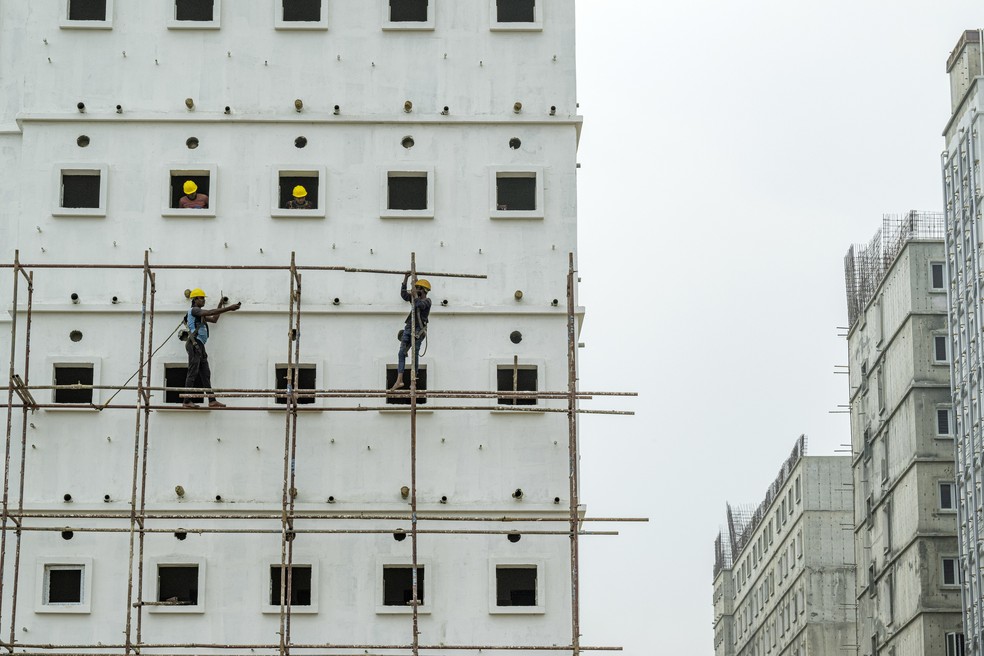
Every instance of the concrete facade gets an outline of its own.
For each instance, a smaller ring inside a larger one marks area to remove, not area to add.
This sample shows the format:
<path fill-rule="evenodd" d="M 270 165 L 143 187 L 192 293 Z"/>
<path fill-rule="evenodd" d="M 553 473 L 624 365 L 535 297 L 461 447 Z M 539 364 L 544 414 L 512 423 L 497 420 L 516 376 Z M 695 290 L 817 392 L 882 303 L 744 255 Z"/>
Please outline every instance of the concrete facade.
<path fill-rule="evenodd" d="M 29 263 L 136 264 L 261 266 L 308 265 L 403 271 L 414 253 L 418 271 L 478 274 L 488 279 L 428 276 L 434 288 L 427 352 L 422 359 L 429 390 L 502 390 L 500 368 L 534 371 L 533 391 L 568 389 L 567 277 L 569 253 L 576 253 L 576 156 L 580 125 L 575 96 L 574 3 L 559 0 L 430 0 L 421 21 L 391 21 L 389 0 L 323 0 L 317 20 L 304 25 L 284 20 L 282 0 L 215 0 L 213 21 L 178 21 L 175 1 L 107 0 L 105 20 L 74 20 L 70 12 L 88 2 L 0 2 L 0 261 Z M 197 568 L 195 604 L 145 607 L 139 637 L 145 644 L 198 643 L 277 644 L 280 606 L 271 604 L 272 566 L 281 563 L 281 520 L 250 521 L 250 512 L 279 513 L 284 495 L 284 412 L 270 397 L 228 400 L 243 412 L 156 409 L 150 414 L 145 509 L 174 518 L 149 521 L 142 568 L 129 561 L 135 410 L 53 407 L 12 417 L 10 503 L 23 483 L 23 507 L 47 516 L 29 521 L 50 531 L 23 531 L 19 564 L 8 524 L 0 626 L 19 643 L 120 645 L 126 634 L 129 604 L 162 601 L 161 571 L 174 566 Z M 568 421 L 563 411 L 566 399 L 538 399 L 533 408 L 513 408 L 494 399 L 427 399 L 417 417 L 417 494 L 421 513 L 476 521 L 432 522 L 421 528 L 473 530 L 473 534 L 419 536 L 426 585 L 419 628 L 422 645 L 513 645 L 567 646 L 572 643 L 571 539 L 566 535 L 571 471 Z M 15 353 L 12 370 L 33 385 L 51 386 L 66 366 L 89 369 L 95 386 L 90 404 L 136 405 L 135 391 L 113 392 L 141 365 L 142 270 L 35 269 L 30 363 L 25 361 L 25 288 L 20 286 L 17 341 L 11 344 L 11 312 L 0 317 L 0 353 Z M 406 408 L 381 398 L 317 398 L 297 421 L 296 506 L 298 516 L 374 517 L 408 513 L 401 487 L 411 484 L 409 423 Z M 410 563 L 409 520 L 298 519 L 298 529 L 378 530 L 368 534 L 297 534 L 293 562 L 310 570 L 310 601 L 292 610 L 292 640 L 306 644 L 399 645 L 411 641 L 410 608 L 386 602 L 385 572 Z M 187 362 L 183 343 L 168 337 L 188 308 L 182 291 L 196 287 L 244 303 L 241 311 L 223 316 L 208 344 L 216 388 L 275 388 L 290 345 L 288 271 L 157 270 L 152 368 L 145 384 L 160 387 Z M 400 276 L 333 271 L 304 271 L 300 367 L 313 371 L 316 389 L 382 390 L 394 365 L 407 306 L 399 297 Z M 298 215 L 280 206 L 284 180 L 301 176 L 317 187 L 318 208 Z M 504 604 L 496 592 L 501 572 L 533 570 L 533 603 Z M 176 210 L 172 188 L 192 175 L 209 179 L 209 210 Z M 423 209 L 393 207 L 392 177 L 426 179 Z M 81 572 L 82 602 L 52 603 L 53 577 L 65 567 Z M 505 179 L 531 180 L 529 207 L 510 208 L 498 189 Z M 227 513 L 222 529 L 263 529 L 267 534 L 195 533 L 216 523 L 188 517 L 196 512 Z M 549 518 L 550 522 L 510 522 L 522 540 L 508 540 L 501 524 L 478 520 L 508 515 Z M 95 193 L 96 203 L 74 208 L 66 195 L 77 182 Z M 500 21 L 500 5 L 531 8 L 530 20 Z M 118 520 L 70 518 L 72 512 L 118 512 Z M 14 299 L 6 267 L 0 301 L 6 310 Z M 127 598 L 127 577 L 132 571 L 144 599 Z M 19 572 L 16 619 L 11 614 L 14 564 Z M 57 404 L 55 391 L 37 389 L 38 403 Z M 479 406 L 471 412 L 432 411 L 441 406 Z M 151 404 L 170 402 L 156 389 Z"/>
<path fill-rule="evenodd" d="M 959 551 L 962 577 L 962 599 L 967 654 L 984 655 L 984 583 L 981 572 L 984 525 L 984 468 L 981 461 L 982 452 L 981 399 L 984 395 L 984 364 L 980 356 L 980 347 L 984 338 L 981 322 L 983 300 L 980 275 L 982 268 L 981 223 L 982 191 L 984 187 L 980 166 L 982 143 L 980 131 L 980 110 L 984 96 L 981 73 L 982 41 L 980 31 L 966 31 L 946 61 L 951 83 L 951 117 L 944 129 L 945 150 L 941 158 L 946 226 L 947 289 L 949 313 L 948 347 L 952 354 L 951 387 L 956 437 L 955 461 L 958 505 Z"/>
<path fill-rule="evenodd" d="M 809 656 L 838 653 L 853 642 L 855 629 L 851 606 L 854 582 L 853 549 L 849 531 L 844 530 L 852 515 L 849 486 L 850 458 L 838 456 L 805 456 L 805 439 L 801 437 L 759 507 L 752 513 L 735 512 L 729 505 L 729 527 L 727 537 L 722 533 L 717 544 L 727 543 L 726 558 L 716 561 L 714 583 L 716 656 L 743 656 Z"/>
<path fill-rule="evenodd" d="M 883 227 L 867 249 L 848 259 L 848 285 L 870 291 L 858 299 L 848 337 L 853 462 L 855 555 L 857 564 L 857 654 L 949 654 L 943 647 L 962 633 L 959 586 L 957 578 L 956 492 L 953 468 L 952 412 L 949 391 L 949 360 L 945 346 L 947 327 L 942 216 L 912 213 L 900 218 L 886 217 Z M 884 263 L 878 268 L 851 267 L 863 261 Z"/>

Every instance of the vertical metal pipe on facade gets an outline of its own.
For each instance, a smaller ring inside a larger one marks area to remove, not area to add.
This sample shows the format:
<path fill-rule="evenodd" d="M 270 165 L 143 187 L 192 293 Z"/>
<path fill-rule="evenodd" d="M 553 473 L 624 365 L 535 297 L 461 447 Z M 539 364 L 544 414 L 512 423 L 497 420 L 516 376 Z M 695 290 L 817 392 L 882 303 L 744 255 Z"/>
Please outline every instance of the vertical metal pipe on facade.
<path fill-rule="evenodd" d="M 149 426 L 151 407 L 150 390 L 138 378 L 138 408 L 143 405 L 144 413 L 141 457 L 140 500 L 138 518 L 140 528 L 139 537 L 139 551 L 137 561 L 137 598 L 142 602 L 144 598 L 144 562 L 146 507 L 146 493 L 148 466 Z M 146 352 L 152 353 L 146 360 L 147 374 L 146 378 L 148 383 L 152 380 L 152 362 L 154 350 L 153 330 L 154 326 L 156 290 L 156 274 L 148 268 L 145 274 L 149 279 L 150 291 L 150 307 L 147 334 Z M 136 634 L 137 645 L 142 643 L 143 603 L 137 607 Z M 144 367 L 142 362 L 140 369 L 141 373 Z M 142 373 L 138 375 L 142 378 Z"/>
<path fill-rule="evenodd" d="M 19 276 L 21 275 L 19 263 L 19 251 L 15 251 L 13 273 L 13 295 L 11 315 L 12 319 L 8 382 L 7 411 L 5 441 L 5 452 L 2 499 L 2 517 L 0 517 L 0 618 L 2 618 L 6 557 L 7 531 L 7 525 L 9 517 L 9 485 L 11 450 L 14 383 L 16 352 L 16 331 L 18 316 Z M 12 652 L 12 647 L 8 645 L 8 650 Z"/>
<path fill-rule="evenodd" d="M 415 304 L 416 299 L 411 291 L 410 329 L 411 333 L 410 353 L 411 357 L 410 392 L 410 451 L 411 485 L 411 575 L 412 586 L 411 593 L 412 617 L 412 654 L 418 656 L 419 652 L 418 542 L 417 523 L 416 440 L 417 384 L 417 368 L 418 364 L 417 347 L 417 316 Z M 417 280 L 415 252 L 411 252 L 411 279 L 414 286 Z"/>
<path fill-rule="evenodd" d="M 577 400 L 576 396 L 577 380 L 576 350 L 577 346 L 575 303 L 575 274 L 573 253 L 570 253 L 567 283 L 568 383 L 569 479 L 570 548 L 571 556 L 572 656 L 580 655 L 579 606 L 579 569 L 578 470 L 577 419 Z"/>

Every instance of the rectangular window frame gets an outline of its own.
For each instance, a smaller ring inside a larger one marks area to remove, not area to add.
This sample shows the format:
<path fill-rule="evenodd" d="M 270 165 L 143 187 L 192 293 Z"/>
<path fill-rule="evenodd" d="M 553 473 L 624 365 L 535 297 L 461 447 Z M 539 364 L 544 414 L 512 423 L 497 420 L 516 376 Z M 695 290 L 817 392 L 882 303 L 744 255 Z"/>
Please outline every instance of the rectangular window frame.
<path fill-rule="evenodd" d="M 151 605 L 146 608 L 147 612 L 154 614 L 204 614 L 206 598 L 206 561 L 203 557 L 189 556 L 172 556 L 167 558 L 149 559 L 150 567 L 146 567 L 145 594 L 149 591 L 152 595 L 152 599 L 156 600 L 159 592 L 159 585 L 158 572 L 161 567 L 178 566 L 198 566 L 198 600 L 196 605 L 165 606 Z"/>
<path fill-rule="evenodd" d="M 302 614 L 311 615 L 319 613 L 319 559 L 313 554 L 308 553 L 304 554 L 295 552 L 292 559 L 292 567 L 309 567 L 311 571 L 311 604 L 307 606 L 291 605 L 291 614 Z M 281 567 L 281 559 L 279 555 L 269 554 L 265 560 L 263 572 L 261 579 L 261 613 L 271 615 L 280 613 L 280 604 L 274 605 L 270 604 L 272 579 L 270 573 L 270 567 Z"/>
<path fill-rule="evenodd" d="M 548 399 L 537 398 L 534 405 L 523 405 L 499 404 L 497 398 L 489 399 L 493 412 L 502 414 L 535 412 L 551 406 L 554 402 Z M 537 368 L 537 392 L 549 389 L 546 384 L 547 371 L 546 366 L 546 360 L 541 358 L 519 358 L 518 367 Z M 514 357 L 506 358 L 493 358 L 489 360 L 490 368 L 489 389 L 498 391 L 498 370 L 502 367 L 511 368 L 514 364 Z"/>
<path fill-rule="evenodd" d="M 327 369 L 326 358 L 322 357 L 305 358 L 301 363 L 294 363 L 298 367 L 315 369 L 315 389 L 326 389 L 325 378 Z M 282 357 L 269 356 L 267 361 L 268 383 L 270 389 L 277 389 L 277 382 L 276 369 L 285 368 L 287 364 Z M 325 407 L 326 398 L 322 397 L 315 397 L 311 403 L 298 404 L 298 408 L 318 408 Z M 277 403 L 275 397 L 271 397 L 268 402 L 269 410 L 284 411 L 287 406 L 287 403 Z"/>
<path fill-rule="evenodd" d="M 933 353 L 932 358 L 933 365 L 942 365 L 950 363 L 950 346 L 947 334 L 941 334 L 937 333 L 932 335 L 932 349 Z M 940 359 L 938 353 L 940 344 L 943 344 L 944 354 L 943 359 Z"/>
<path fill-rule="evenodd" d="M 433 219 L 435 215 L 435 170 L 433 166 L 389 166 L 380 170 L 380 194 L 379 215 L 381 219 Z M 426 209 L 411 210 L 389 209 L 389 179 L 391 175 L 395 177 L 427 177 Z"/>
<path fill-rule="evenodd" d="M 961 584 L 961 579 L 959 558 L 956 556 L 940 556 L 939 562 L 940 564 L 940 587 L 947 589 L 959 589 Z M 947 583 L 945 579 L 945 569 L 947 561 L 952 561 L 953 565 L 954 583 Z"/>
<path fill-rule="evenodd" d="M 928 289 L 929 293 L 946 293 L 946 269 L 944 261 L 930 261 L 928 264 Z M 942 284 L 939 287 L 935 286 L 934 268 L 939 267 L 941 271 L 940 275 Z"/>
<path fill-rule="evenodd" d="M 167 23 L 167 28 L 173 30 L 218 30 L 221 26 L 221 10 L 222 0 L 213 0 L 213 17 L 211 21 L 199 21 L 177 20 L 177 4 L 176 0 L 169 0 L 171 4 L 171 11 Z"/>
<path fill-rule="evenodd" d="M 489 169 L 489 210 L 491 219 L 544 219 L 545 214 L 544 209 L 544 167 L 530 167 L 496 166 Z M 535 210 L 498 210 L 497 183 L 499 177 L 535 177 Z"/>
<path fill-rule="evenodd" d="M 38 558 L 36 562 L 35 613 L 40 614 L 91 614 L 91 605 L 93 574 L 93 559 L 88 557 L 70 556 L 47 556 Z M 47 597 L 48 573 L 52 568 L 59 569 L 70 569 L 81 568 L 81 603 L 49 604 L 44 601 Z"/>
<path fill-rule="evenodd" d="M 63 0 L 64 4 L 64 11 L 60 19 L 59 26 L 63 29 L 101 29 L 105 30 L 112 29 L 113 25 L 114 7 L 114 0 L 106 0 L 105 18 L 102 20 L 73 20 L 69 18 L 71 5 L 72 0 Z"/>
<path fill-rule="evenodd" d="M 46 357 L 44 361 L 44 369 L 50 373 L 51 384 L 54 385 L 55 377 L 55 367 L 63 365 L 90 365 L 93 371 L 92 406 L 102 403 L 102 390 L 96 388 L 101 385 L 101 358 L 84 355 L 77 356 L 54 356 Z M 55 407 L 44 408 L 45 411 L 64 412 L 96 412 L 96 408 L 84 407 Z M 55 396 L 56 390 L 52 389 L 47 391 L 48 403 L 55 404 Z"/>
<path fill-rule="evenodd" d="M 318 21 L 293 21 L 284 19 L 284 11 L 283 0 L 274 0 L 274 26 L 276 30 L 328 30 L 328 19 L 327 2 L 330 0 L 321 0 L 320 13 L 320 17 Z"/>
<path fill-rule="evenodd" d="M 938 439 L 946 439 L 951 440 L 955 437 L 954 428 L 954 415 L 952 407 L 953 406 L 947 405 L 936 406 L 936 416 L 934 429 L 935 437 Z M 939 420 L 941 411 L 946 413 L 948 433 L 939 433 L 939 427 L 940 422 Z"/>
<path fill-rule="evenodd" d="M 218 201 L 216 189 L 218 184 L 217 175 L 217 164 L 210 164 L 200 163 L 196 165 L 182 164 L 173 164 L 165 168 L 163 176 L 162 201 L 162 207 L 161 216 L 171 218 L 215 218 L 217 214 Z M 204 209 L 190 209 L 174 208 L 170 206 L 172 189 L 171 184 L 171 178 L 177 176 L 202 176 L 206 174 L 209 178 L 209 207 Z"/>
<path fill-rule="evenodd" d="M 390 4 L 390 0 L 380 0 L 381 4 L 381 12 L 382 29 L 388 31 L 433 31 L 436 27 L 436 6 L 437 0 L 428 0 L 427 7 L 427 19 L 424 21 L 391 21 Z"/>
<path fill-rule="evenodd" d="M 183 369 L 187 377 L 187 360 L 181 361 L 174 360 L 164 362 L 161 367 L 163 379 L 162 382 L 162 387 L 168 387 L 167 382 L 167 371 L 175 369 Z M 160 400 L 162 404 L 178 408 L 185 400 L 180 398 L 170 401 L 167 400 L 167 391 L 162 390 Z M 204 403 L 204 396 L 196 398 L 189 398 L 187 400 L 198 403 Z M 183 392 L 174 392 L 175 396 Z M 184 387 L 184 382 L 177 387 Z"/>
<path fill-rule="evenodd" d="M 489 614 L 496 615 L 541 615 L 546 613 L 545 558 L 500 557 L 502 558 L 490 558 L 489 563 Z M 536 568 L 536 606 L 497 606 L 497 570 L 499 568 Z"/>
<path fill-rule="evenodd" d="M 951 480 L 937 480 L 938 504 L 937 508 L 939 512 L 950 514 L 957 512 L 957 487 L 955 482 Z M 944 496 L 944 488 L 949 488 L 950 506 L 943 506 Z"/>
<path fill-rule="evenodd" d="M 490 12 L 490 31 L 543 31 L 543 5 L 546 0 L 536 0 L 534 6 L 534 20 L 531 22 L 500 22 L 498 19 L 498 8 L 497 4 L 498 0 L 489 0 Z"/>
<path fill-rule="evenodd" d="M 109 166 L 104 163 L 59 163 L 54 165 L 53 176 L 53 187 L 55 191 L 51 215 L 57 217 L 105 217 L 107 213 L 108 187 L 108 178 Z M 100 179 L 99 186 L 99 206 L 92 208 L 78 208 L 62 207 L 62 175 L 98 175 Z"/>
<path fill-rule="evenodd" d="M 390 606 L 384 605 L 384 587 L 383 570 L 387 567 L 412 567 L 413 563 L 410 557 L 390 557 L 377 557 L 376 564 L 376 603 L 375 614 L 380 615 L 395 614 L 402 615 L 413 614 L 413 606 Z M 417 558 L 417 568 L 423 568 L 425 573 L 424 599 L 423 603 L 417 606 L 417 614 L 430 614 L 432 610 L 436 596 L 437 583 L 436 568 L 428 558 Z"/>
<path fill-rule="evenodd" d="M 274 218 L 323 218 L 327 217 L 326 210 L 327 193 L 326 189 L 327 167 L 314 167 L 302 165 L 284 165 L 272 168 L 270 215 Z M 318 177 L 317 208 L 308 210 L 292 210 L 279 207 L 280 191 L 280 179 L 284 176 Z"/>

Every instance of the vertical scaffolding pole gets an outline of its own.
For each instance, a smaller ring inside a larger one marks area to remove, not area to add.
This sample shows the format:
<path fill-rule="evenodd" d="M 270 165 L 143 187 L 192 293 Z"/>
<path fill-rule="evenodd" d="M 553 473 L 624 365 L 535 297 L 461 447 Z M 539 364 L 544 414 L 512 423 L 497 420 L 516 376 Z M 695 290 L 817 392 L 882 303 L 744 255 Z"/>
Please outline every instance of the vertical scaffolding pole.
<path fill-rule="evenodd" d="M 3 604 L 3 587 L 5 576 L 7 533 L 7 525 L 9 517 L 9 484 L 11 449 L 13 405 L 16 347 L 17 312 L 19 288 L 19 277 L 21 273 L 19 262 L 19 251 L 15 251 L 13 273 L 12 324 L 8 381 L 7 412 L 5 442 L 5 452 L 2 505 L 2 518 L 0 518 L 0 618 L 2 618 Z M 13 645 L 7 645 L 8 651 L 13 652 Z"/>
<path fill-rule="evenodd" d="M 285 419 L 284 474 L 282 501 L 282 545 L 280 577 L 280 656 L 289 656 L 290 642 L 293 541 L 295 535 L 293 526 L 296 489 L 296 461 L 298 388 L 299 378 L 298 372 L 300 331 L 301 277 L 296 268 L 296 253 L 291 253 L 288 344 L 286 414 Z"/>
<path fill-rule="evenodd" d="M 137 562 L 137 598 L 142 602 L 144 598 L 143 582 L 144 578 L 144 561 L 146 506 L 146 493 L 148 462 L 149 426 L 151 409 L 150 388 L 152 384 L 152 360 L 154 352 L 153 331 L 154 327 L 156 288 L 156 275 L 147 267 L 145 271 L 145 277 L 149 278 L 150 292 L 150 309 L 146 351 L 151 354 L 147 359 L 146 368 L 148 386 L 143 386 L 143 364 L 141 364 L 138 380 L 138 408 L 143 404 L 144 413 L 143 430 L 143 441 L 141 453 L 141 465 L 140 498 L 138 519 L 140 528 L 139 537 L 139 552 Z M 143 603 L 137 607 L 136 639 L 138 644 L 142 644 L 142 631 Z"/>
<path fill-rule="evenodd" d="M 137 394 L 134 436 L 134 447 L 131 486 L 129 546 L 126 619 L 125 626 L 125 654 L 138 653 L 139 648 L 133 646 L 133 609 L 136 604 L 138 617 L 142 611 L 143 598 L 138 597 L 135 602 L 133 597 L 134 581 L 134 558 L 138 521 L 137 504 L 138 478 L 141 453 L 141 438 L 143 391 L 144 382 L 143 374 L 146 340 L 149 275 L 149 253 L 145 250 L 144 257 L 139 358 L 139 365 L 137 377 Z M 142 533 L 142 518 L 140 518 L 140 532 Z"/>
<path fill-rule="evenodd" d="M 15 642 L 17 601 L 19 585 L 20 562 L 22 541 L 22 533 L 21 529 L 24 504 L 26 461 L 26 445 L 29 407 L 25 401 L 22 411 L 21 442 L 21 450 L 18 501 L 17 509 L 18 517 L 16 524 L 13 581 L 11 593 L 11 623 L 9 643 L 12 650 Z M 33 271 L 27 274 L 27 305 L 25 325 L 24 368 L 24 379 L 25 391 L 29 385 L 30 349 L 31 329 L 33 309 Z"/>
<path fill-rule="evenodd" d="M 577 383 L 576 351 L 577 343 L 575 305 L 575 274 L 573 253 L 570 253 L 567 281 L 568 382 L 568 412 L 569 446 L 570 543 L 571 565 L 572 655 L 576 656 L 580 655 L 579 602 L 579 566 L 578 557 L 579 553 L 578 482 L 577 413 L 577 401 L 576 397 Z"/>
<path fill-rule="evenodd" d="M 416 468 L 416 452 L 417 448 L 416 431 L 417 396 L 417 369 L 418 365 L 417 342 L 417 327 L 416 298 L 412 292 L 411 297 L 410 326 L 411 330 L 410 427 L 411 505 L 412 595 L 412 650 L 413 656 L 419 656 L 419 626 L 418 563 L 418 534 Z M 415 257 L 415 252 L 411 252 L 411 278 L 414 290 L 417 281 Z"/>

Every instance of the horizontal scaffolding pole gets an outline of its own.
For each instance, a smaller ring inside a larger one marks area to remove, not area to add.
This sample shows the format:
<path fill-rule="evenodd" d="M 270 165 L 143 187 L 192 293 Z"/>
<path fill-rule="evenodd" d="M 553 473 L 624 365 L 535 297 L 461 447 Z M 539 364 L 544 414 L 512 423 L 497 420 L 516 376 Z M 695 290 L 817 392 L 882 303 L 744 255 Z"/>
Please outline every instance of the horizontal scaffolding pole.
<path fill-rule="evenodd" d="M 199 270 L 280 271 L 335 271 L 349 273 L 367 273 L 404 275 L 409 272 L 404 270 L 361 268 L 338 266 L 298 265 L 201 265 L 179 264 L 91 264 L 39 263 L 0 263 L 0 268 L 16 268 L 20 270 L 35 269 L 101 269 L 146 270 Z M 474 274 L 422 271 L 416 271 L 417 276 L 422 276 L 446 278 L 487 279 L 486 274 Z"/>
<path fill-rule="evenodd" d="M 219 534 L 281 534 L 283 529 L 256 529 L 238 528 L 219 529 L 179 527 L 175 528 L 135 528 L 134 533 L 158 533 Z M 450 535 L 531 535 L 570 536 L 570 531 L 510 530 L 449 529 L 445 530 L 429 529 L 418 529 L 417 534 Z M 84 527 L 62 526 L 23 526 L 18 529 L 25 532 L 63 532 L 67 531 L 85 533 L 128 533 L 132 530 L 128 527 Z M 289 534 L 379 534 L 383 535 L 396 534 L 408 534 L 409 530 L 400 527 L 392 529 L 290 529 Z M 577 535 L 604 536 L 616 536 L 620 534 L 616 531 L 578 531 Z"/>
<path fill-rule="evenodd" d="M 268 513 L 251 512 L 240 514 L 228 514 L 204 512 L 192 512 L 180 514 L 147 512 L 137 515 L 144 520 L 260 520 L 281 521 L 282 511 L 272 511 Z M 503 522 L 533 522 L 569 522 L 568 516 L 511 516 L 507 515 L 479 516 L 428 515 L 426 511 L 419 511 L 416 520 L 421 521 Z M 6 516 L 12 519 L 91 519 L 130 520 L 133 515 L 129 512 L 96 512 L 74 511 L 65 513 L 45 511 L 27 511 L 9 511 Z M 336 514 L 314 513 L 307 511 L 295 511 L 292 516 L 294 520 L 351 520 L 412 521 L 411 514 Z M 630 523 L 647 523 L 650 518 L 630 517 L 582 517 L 579 522 Z"/>
<path fill-rule="evenodd" d="M 279 645 L 267 644 L 169 643 L 133 643 L 130 648 L 151 649 L 279 649 Z M 518 651 L 523 650 L 556 651 L 571 651 L 572 646 L 542 645 L 510 646 L 491 645 L 419 645 L 420 651 L 464 650 Z M 291 649 L 310 650 L 314 649 L 327 650 L 352 649 L 390 651 L 411 649 L 410 645 L 365 645 L 351 644 L 345 645 L 292 643 Z M 23 643 L 17 642 L 13 646 L 19 648 L 52 650 L 73 649 L 124 649 L 127 645 L 70 645 Z M 622 647 L 602 646 L 579 646 L 580 651 L 622 651 Z M 84 652 L 81 656 L 118 656 L 120 654 Z M 15 652 L 20 656 L 24 656 L 25 652 Z M 170 656 L 165 654 L 155 654 L 152 656 Z M 173 656 L 191 656 L 186 653 Z M 70 654 L 59 654 L 59 656 L 73 656 Z M 11 647 L 4 642 L 3 647 Z"/>
<path fill-rule="evenodd" d="M 291 408 L 286 403 L 283 408 L 260 406 L 229 406 L 218 408 L 203 406 L 195 408 L 184 408 L 176 404 L 155 405 L 151 404 L 137 405 L 130 404 L 105 406 L 89 404 L 46 403 L 33 405 L 15 404 L 7 406 L 15 408 L 26 408 L 31 410 L 56 408 L 67 409 L 93 410 L 112 409 L 171 410 L 184 412 L 207 411 L 251 411 L 312 413 L 339 412 L 400 411 L 402 407 L 391 405 L 378 406 Z M 567 414 L 572 411 L 567 408 L 555 408 L 506 405 L 502 407 L 494 406 L 430 406 L 420 411 L 444 410 L 459 411 L 491 411 L 505 413 L 522 412 Z M 634 411 L 575 409 L 574 414 L 588 414 L 634 416 Z"/>

